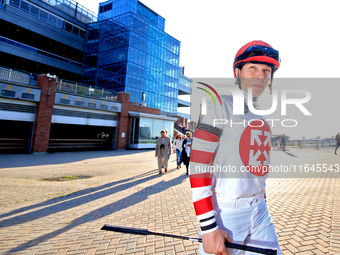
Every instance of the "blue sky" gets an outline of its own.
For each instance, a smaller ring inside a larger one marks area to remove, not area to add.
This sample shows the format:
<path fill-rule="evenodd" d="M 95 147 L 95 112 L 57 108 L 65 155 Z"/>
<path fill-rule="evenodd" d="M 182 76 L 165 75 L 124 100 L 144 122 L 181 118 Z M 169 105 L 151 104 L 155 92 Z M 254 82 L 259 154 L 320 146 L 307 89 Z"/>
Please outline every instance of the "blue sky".
<path fill-rule="evenodd" d="M 209 1 L 197 0 L 140 0 L 146 5 L 166 19 L 165 32 L 181 41 L 181 54 L 180 65 L 185 67 L 185 75 L 191 78 L 233 78 L 232 66 L 235 55 L 241 46 L 252 40 L 264 40 L 280 51 L 281 61 L 280 69 L 275 73 L 275 78 L 340 78 L 339 66 L 340 52 L 338 48 L 340 44 L 339 28 L 340 20 L 340 1 L 332 0 L 317 1 L 295 0 L 278 1 L 266 0 L 251 1 L 247 0 L 240 1 L 216 0 Z M 335 106 L 323 109 L 325 120 L 315 120 L 319 125 L 314 124 L 314 128 L 310 128 L 307 137 L 313 138 L 319 135 L 323 137 L 330 137 L 340 131 L 340 122 L 337 118 L 331 117 L 332 112 L 339 110 L 339 100 L 334 100 L 334 94 L 340 95 L 340 81 L 337 87 L 332 79 L 332 85 L 320 84 L 320 91 L 312 94 L 313 101 L 321 105 L 329 105 L 331 101 Z M 78 2 L 96 13 L 98 12 L 98 3 L 104 1 L 90 0 L 78 0 Z M 327 121 L 327 126 L 321 123 Z"/>
<path fill-rule="evenodd" d="M 280 51 L 282 62 L 276 76 L 288 78 L 297 77 L 307 78 L 318 77 L 340 77 L 337 65 L 340 54 L 338 47 L 340 40 L 338 35 L 340 20 L 338 13 L 340 6 L 340 1 L 333 0 L 317 1 L 293 0 L 279 1 L 251 1 L 247 0 L 241 1 L 211 0 L 213 1 L 193 0 L 140 0 L 146 5 L 166 19 L 165 31 L 181 42 L 181 65 L 185 67 L 186 75 L 190 77 L 232 77 L 232 63 L 237 50 L 246 43 L 253 40 L 264 40 Z M 98 9 L 98 3 L 104 1 L 90 0 L 78 0 L 79 3 L 97 13 Z"/>

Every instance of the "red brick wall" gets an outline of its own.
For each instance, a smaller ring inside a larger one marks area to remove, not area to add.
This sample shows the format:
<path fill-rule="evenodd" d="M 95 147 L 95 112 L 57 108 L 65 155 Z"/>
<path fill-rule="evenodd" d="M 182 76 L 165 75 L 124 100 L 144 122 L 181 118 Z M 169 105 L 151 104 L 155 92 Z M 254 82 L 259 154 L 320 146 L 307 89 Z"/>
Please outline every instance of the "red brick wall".
<path fill-rule="evenodd" d="M 38 79 L 38 85 L 41 89 L 41 99 L 37 106 L 37 110 L 34 131 L 32 147 L 32 152 L 47 152 L 50 134 L 51 120 L 53 112 L 53 107 L 55 95 L 56 79 L 48 78 L 45 74 L 41 74 Z M 149 114 L 160 115 L 160 109 L 152 108 L 144 106 L 137 105 L 129 102 L 130 98 L 130 93 L 122 92 L 118 92 L 118 101 L 120 101 L 122 105 L 121 113 L 118 114 L 118 121 L 116 143 L 116 149 L 127 149 L 129 144 L 130 122 L 131 118 L 129 118 L 129 111 L 145 113 Z M 124 137 L 122 137 L 122 133 L 126 133 Z"/>
<path fill-rule="evenodd" d="M 183 117 L 181 117 L 181 125 L 185 127 L 185 118 Z"/>
<path fill-rule="evenodd" d="M 174 123 L 180 125 L 181 125 L 181 116 L 174 116 L 178 118 L 176 122 Z"/>
<path fill-rule="evenodd" d="M 37 105 L 37 110 L 34 128 L 33 138 L 32 145 L 32 152 L 47 152 L 50 134 L 51 121 L 53 110 L 54 99 L 55 97 L 56 79 L 49 78 L 44 74 L 38 76 L 38 84 L 37 86 L 41 88 L 41 96 L 40 101 Z"/>
<path fill-rule="evenodd" d="M 119 92 L 118 95 L 118 99 L 122 104 L 122 111 L 118 115 L 117 137 L 116 142 L 116 149 L 120 150 L 129 148 L 128 147 L 129 143 L 130 129 L 130 125 L 131 119 L 128 115 L 129 111 L 144 113 L 158 115 L 160 115 L 160 109 L 152 108 L 144 106 L 141 106 L 134 103 L 129 102 L 130 97 L 130 93 L 123 92 Z M 122 133 L 125 133 L 125 137 L 122 137 Z"/>
<path fill-rule="evenodd" d="M 122 105 L 121 107 L 121 111 L 118 115 L 117 137 L 116 142 L 116 149 L 120 150 L 125 149 L 126 149 L 128 145 L 128 141 L 129 137 L 128 128 L 130 124 L 128 115 L 129 111 L 129 105 L 130 105 L 129 101 L 130 97 L 130 93 L 124 92 L 119 92 L 118 95 L 118 101 L 120 101 Z M 125 133 L 125 137 L 121 137 L 123 133 Z"/>
<path fill-rule="evenodd" d="M 147 107 L 136 105 L 130 104 L 129 107 L 129 111 L 145 113 L 157 115 L 160 115 L 160 109 L 153 108 Z"/>

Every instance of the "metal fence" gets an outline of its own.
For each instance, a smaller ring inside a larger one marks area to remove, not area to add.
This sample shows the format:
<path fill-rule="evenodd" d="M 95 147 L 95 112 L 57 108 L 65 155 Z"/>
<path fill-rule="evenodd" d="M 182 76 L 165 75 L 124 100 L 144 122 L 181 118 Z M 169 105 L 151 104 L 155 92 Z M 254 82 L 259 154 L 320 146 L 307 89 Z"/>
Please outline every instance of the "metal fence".
<path fill-rule="evenodd" d="M 21 71 L 17 71 L 12 69 L 8 69 L 6 68 L 0 67 L 0 81 L 11 82 L 18 83 L 26 85 L 37 86 L 37 83 L 38 75 L 31 73 L 26 73 Z"/>
<path fill-rule="evenodd" d="M 286 143 L 286 147 L 299 148 L 301 149 L 306 148 L 313 148 L 318 150 L 324 148 L 335 147 L 336 145 L 336 144 L 335 140 L 287 140 Z M 276 145 L 275 141 L 271 143 L 273 148 L 280 146 L 280 142 L 279 141 Z"/>
<path fill-rule="evenodd" d="M 80 84 L 72 82 L 60 80 L 58 80 L 56 86 L 56 91 L 63 92 L 71 93 L 79 95 L 83 95 L 100 98 L 100 99 L 113 100 L 117 100 L 117 92 L 113 91 L 110 91 L 103 89 L 83 84 Z"/>
<path fill-rule="evenodd" d="M 57 55 L 52 53 L 47 52 L 31 46 L 18 42 L 2 36 L 0 36 L 0 42 L 2 42 L 19 47 L 26 50 L 51 58 L 79 67 L 82 67 L 82 63 L 77 62 Z"/>
<path fill-rule="evenodd" d="M 84 23 L 87 23 L 96 22 L 98 18 L 96 14 L 88 9 L 77 2 L 73 0 L 41 0 L 48 3 L 56 8 L 57 8 L 68 14 L 73 17 L 74 17 Z"/>

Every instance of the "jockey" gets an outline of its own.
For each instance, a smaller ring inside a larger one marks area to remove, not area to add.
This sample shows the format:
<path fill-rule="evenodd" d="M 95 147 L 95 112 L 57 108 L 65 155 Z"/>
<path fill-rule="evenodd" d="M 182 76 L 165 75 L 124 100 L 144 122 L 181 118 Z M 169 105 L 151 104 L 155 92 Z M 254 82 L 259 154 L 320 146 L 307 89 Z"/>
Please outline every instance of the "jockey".
<path fill-rule="evenodd" d="M 281 255 L 281 252 L 277 236 L 264 199 L 265 182 L 269 165 L 271 132 L 270 127 L 262 116 L 256 115 L 246 110 L 243 116 L 233 114 L 233 98 L 229 95 L 221 95 L 222 106 L 216 105 L 212 102 L 207 102 L 207 113 L 201 117 L 193 139 L 189 174 L 195 211 L 201 227 L 202 243 L 199 248 L 200 254 L 245 254 L 240 251 L 225 248 L 224 241 L 267 248 L 276 248 Z M 251 96 L 254 108 L 258 108 L 258 98 L 268 86 L 271 92 L 274 73 L 280 66 L 279 52 L 266 42 L 260 41 L 253 41 L 242 46 L 236 54 L 234 61 L 233 68 L 235 83 L 242 91 L 247 105 L 247 97 Z M 240 125 L 230 126 L 230 119 L 238 123 L 243 121 L 253 123 L 258 122 L 264 125 L 251 125 L 246 126 Z M 228 170 L 228 166 L 235 167 L 236 175 L 226 171 L 217 171 L 220 169 Z M 228 119 L 226 123 L 215 125 L 215 119 Z M 261 165 L 263 167 L 261 172 L 253 171 L 252 167 Z M 216 171 L 200 171 L 200 169 L 215 169 Z M 252 88 L 252 95 L 247 94 L 248 88 Z"/>

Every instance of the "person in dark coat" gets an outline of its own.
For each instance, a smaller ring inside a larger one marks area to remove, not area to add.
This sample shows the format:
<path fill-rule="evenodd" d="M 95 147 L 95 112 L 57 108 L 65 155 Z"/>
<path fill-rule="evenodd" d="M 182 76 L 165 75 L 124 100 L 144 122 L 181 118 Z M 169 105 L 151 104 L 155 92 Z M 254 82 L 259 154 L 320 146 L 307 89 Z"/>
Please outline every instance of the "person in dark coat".
<path fill-rule="evenodd" d="M 183 163 L 186 167 L 186 175 L 188 175 L 188 169 L 190 160 L 191 148 L 192 142 L 191 133 L 189 132 L 187 132 L 182 144 L 182 153 Z"/>

